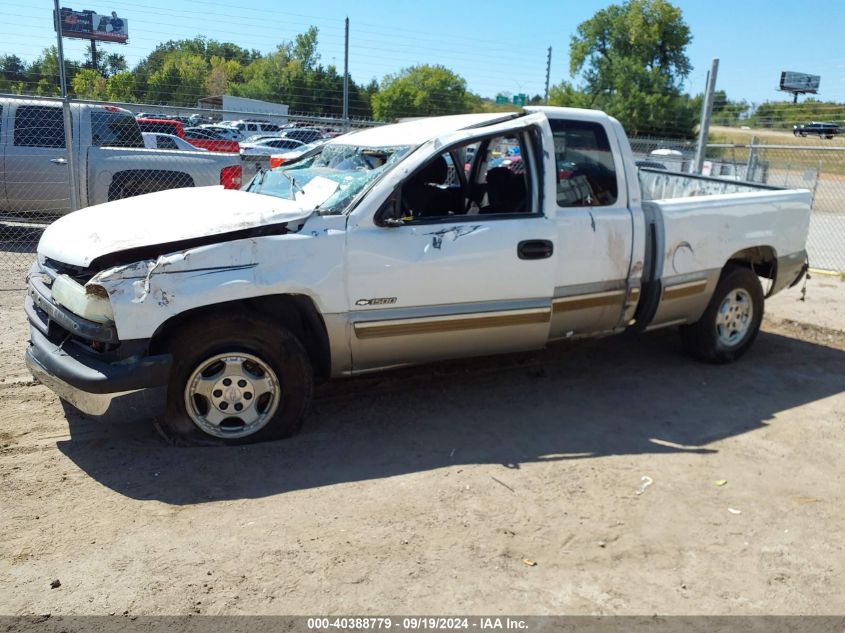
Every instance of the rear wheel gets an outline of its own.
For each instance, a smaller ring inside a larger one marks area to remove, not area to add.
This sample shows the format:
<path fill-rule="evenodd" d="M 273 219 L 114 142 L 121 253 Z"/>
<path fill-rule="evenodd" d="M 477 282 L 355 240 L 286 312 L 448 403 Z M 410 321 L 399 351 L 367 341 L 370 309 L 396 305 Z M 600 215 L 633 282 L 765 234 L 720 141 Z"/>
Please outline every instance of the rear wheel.
<path fill-rule="evenodd" d="M 313 385 L 313 371 L 306 352 L 293 334 L 260 317 L 241 315 L 218 318 L 210 322 L 189 323 L 171 338 L 170 350 L 174 359 L 168 391 L 167 416 L 157 425 L 165 438 L 176 444 L 241 444 L 289 437 L 298 431 L 310 402 Z"/>
<path fill-rule="evenodd" d="M 730 264 L 724 271 L 708 306 L 698 323 L 680 327 L 680 333 L 684 346 L 689 353 L 700 360 L 713 363 L 727 363 L 736 360 L 748 350 L 759 332 L 764 308 L 764 296 L 758 277 L 751 269 Z"/>

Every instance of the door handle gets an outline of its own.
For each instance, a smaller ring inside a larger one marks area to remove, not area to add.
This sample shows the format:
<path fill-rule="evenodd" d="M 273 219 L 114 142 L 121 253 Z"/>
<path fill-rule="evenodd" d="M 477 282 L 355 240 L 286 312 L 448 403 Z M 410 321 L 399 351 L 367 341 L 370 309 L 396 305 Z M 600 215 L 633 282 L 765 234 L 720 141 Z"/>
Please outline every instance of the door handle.
<path fill-rule="evenodd" d="M 527 240 L 519 242 L 517 250 L 518 257 L 524 260 L 543 259 L 551 257 L 554 251 L 553 243 L 548 240 Z"/>
<path fill-rule="evenodd" d="M 56 164 L 60 164 L 62 165 L 67 164 L 67 159 L 63 157 L 56 157 L 58 158 L 54 158 L 50 159 L 50 162 L 52 162 Z"/>

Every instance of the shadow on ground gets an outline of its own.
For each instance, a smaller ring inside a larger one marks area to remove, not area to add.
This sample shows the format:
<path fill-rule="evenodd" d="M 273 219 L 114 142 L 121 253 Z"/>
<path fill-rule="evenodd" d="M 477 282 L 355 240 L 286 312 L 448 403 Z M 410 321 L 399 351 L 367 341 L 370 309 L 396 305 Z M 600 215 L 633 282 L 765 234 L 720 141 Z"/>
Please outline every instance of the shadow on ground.
<path fill-rule="evenodd" d="M 182 505 L 229 499 L 254 498 L 345 482 L 382 478 L 458 464 L 496 463 L 519 469 L 522 464 L 629 454 L 712 453 L 711 443 L 763 427 L 775 414 L 845 391 L 845 352 L 771 333 L 762 333 L 751 352 L 738 363 L 727 366 L 701 365 L 684 356 L 672 331 L 635 338 L 621 337 L 557 345 L 540 352 L 444 363 L 322 385 L 301 436 L 285 441 L 243 447 L 179 449 L 163 445 L 149 424 L 86 419 L 67 408 L 71 439 L 58 444 L 62 452 L 97 481 L 125 496 Z"/>

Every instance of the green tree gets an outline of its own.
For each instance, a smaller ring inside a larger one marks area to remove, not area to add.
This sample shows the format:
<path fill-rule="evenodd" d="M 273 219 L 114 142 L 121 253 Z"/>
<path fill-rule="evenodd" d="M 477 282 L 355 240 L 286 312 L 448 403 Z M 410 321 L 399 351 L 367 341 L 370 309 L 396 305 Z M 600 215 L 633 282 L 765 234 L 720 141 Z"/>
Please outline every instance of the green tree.
<path fill-rule="evenodd" d="M 127 102 L 135 102 L 135 75 L 130 72 L 121 72 L 115 74 L 108 78 L 106 85 L 106 93 L 108 101 Z"/>
<path fill-rule="evenodd" d="M 25 81 L 27 68 L 25 62 L 15 55 L 2 55 L 0 58 L 0 75 L 8 81 L 13 82 Z"/>
<path fill-rule="evenodd" d="M 72 91 L 78 98 L 98 100 L 102 100 L 106 95 L 106 80 L 101 74 L 94 70 L 85 68 L 78 71 L 72 80 Z"/>
<path fill-rule="evenodd" d="M 60 84 L 58 54 L 56 46 L 51 46 L 44 49 L 39 57 L 27 67 L 25 80 L 26 92 L 31 91 L 40 96 L 54 96 L 60 94 Z M 65 70 L 68 87 L 70 89 L 74 77 L 80 68 L 80 64 L 72 60 L 65 59 Z"/>
<path fill-rule="evenodd" d="M 573 84 L 564 80 L 560 83 L 550 87 L 549 94 L 549 104 L 554 106 L 569 107 L 589 107 L 589 97 L 584 93 L 575 88 Z"/>
<path fill-rule="evenodd" d="M 750 109 L 750 105 L 745 101 L 731 101 L 727 96 L 726 92 L 722 90 L 714 91 L 714 96 L 712 116 L 712 123 L 720 125 L 736 125 L 741 120 L 746 118 Z"/>
<path fill-rule="evenodd" d="M 209 70 L 208 65 L 202 56 L 181 51 L 174 51 L 167 54 L 161 67 L 150 75 L 147 84 L 146 98 L 152 102 L 171 105 L 196 106 L 198 100 L 206 95 L 206 83 Z"/>
<path fill-rule="evenodd" d="M 689 100 L 681 92 L 681 84 L 692 68 L 685 51 L 692 38 L 689 28 L 683 19 L 681 10 L 665 0 L 628 0 L 622 4 L 609 6 L 579 25 L 570 43 L 570 75 L 579 75 L 583 81 L 584 105 L 604 110 L 621 120 L 630 134 L 655 134 L 690 135 L 695 121 L 689 117 Z M 555 98 L 568 98 L 578 101 L 573 92 L 562 85 Z"/>
<path fill-rule="evenodd" d="M 379 92 L 372 97 L 372 107 L 375 118 L 382 120 L 390 120 L 401 117 L 434 116 L 467 112 L 472 108 L 473 102 L 464 79 L 449 69 L 441 65 L 419 65 L 402 70 L 396 74 L 386 76 L 382 81 Z"/>
<path fill-rule="evenodd" d="M 217 56 L 212 56 L 210 60 L 210 71 L 206 83 L 206 88 L 209 95 L 223 95 L 229 92 L 230 86 L 242 80 L 243 68 L 239 61 L 234 60 L 230 60 Z"/>

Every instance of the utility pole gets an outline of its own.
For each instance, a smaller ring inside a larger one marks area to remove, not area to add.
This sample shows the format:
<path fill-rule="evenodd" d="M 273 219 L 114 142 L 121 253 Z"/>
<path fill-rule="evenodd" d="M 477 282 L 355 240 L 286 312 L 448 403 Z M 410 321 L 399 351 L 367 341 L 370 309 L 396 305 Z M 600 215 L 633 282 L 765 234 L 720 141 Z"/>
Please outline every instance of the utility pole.
<path fill-rule="evenodd" d="M 706 90 L 703 99 L 699 134 L 694 163 L 692 167 L 692 173 L 701 174 L 705 155 L 713 104 L 719 62 L 718 58 L 714 58 L 707 78 Z"/>
<path fill-rule="evenodd" d="M 345 129 L 348 129 L 349 125 L 349 113 L 348 109 L 349 93 L 349 69 L 348 65 L 349 61 L 349 18 L 346 16 L 345 23 L 345 40 L 344 63 L 343 101 L 343 117 Z"/>
<path fill-rule="evenodd" d="M 550 70 L 552 51 L 552 47 L 550 46 L 548 47 L 547 62 L 546 74 L 545 87 L 545 92 L 544 101 L 545 105 L 548 105 L 549 94 L 550 74 Z"/>
<path fill-rule="evenodd" d="M 63 116 L 65 144 L 67 154 L 66 161 L 68 172 L 70 207 L 71 211 L 77 210 L 79 206 L 79 199 L 77 193 L 77 186 L 74 151 L 73 153 L 72 130 L 70 102 L 68 95 L 64 60 L 62 28 L 59 0 L 54 0 L 55 25 L 57 36 L 57 47 L 60 85 L 63 102 Z"/>
<path fill-rule="evenodd" d="M 96 40 L 92 39 L 90 40 L 91 48 L 91 52 L 92 68 L 97 72 L 99 72 L 97 53 Z"/>

